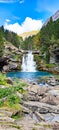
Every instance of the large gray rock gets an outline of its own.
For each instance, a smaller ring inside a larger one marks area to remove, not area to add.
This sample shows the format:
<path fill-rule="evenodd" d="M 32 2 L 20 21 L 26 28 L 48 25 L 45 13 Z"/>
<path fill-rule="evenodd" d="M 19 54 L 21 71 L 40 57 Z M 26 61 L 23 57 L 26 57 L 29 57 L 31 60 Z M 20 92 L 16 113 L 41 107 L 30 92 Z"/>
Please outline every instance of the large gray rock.
<path fill-rule="evenodd" d="M 9 65 L 9 69 L 12 70 L 13 70 L 17 69 L 17 65 L 18 67 L 17 63 L 12 63 L 12 61 Z"/>
<path fill-rule="evenodd" d="M 43 87 L 39 87 L 37 91 L 38 95 L 41 96 L 45 95 L 45 94 L 49 89 L 49 88 L 42 86 Z"/>
<path fill-rule="evenodd" d="M 59 103 L 59 98 L 58 98 L 53 95 L 49 94 L 40 101 L 46 103 L 47 103 L 51 105 L 58 105 Z"/>
<path fill-rule="evenodd" d="M 35 111 L 35 115 L 36 115 L 39 121 L 45 121 L 44 117 L 39 113 L 40 112 Z"/>

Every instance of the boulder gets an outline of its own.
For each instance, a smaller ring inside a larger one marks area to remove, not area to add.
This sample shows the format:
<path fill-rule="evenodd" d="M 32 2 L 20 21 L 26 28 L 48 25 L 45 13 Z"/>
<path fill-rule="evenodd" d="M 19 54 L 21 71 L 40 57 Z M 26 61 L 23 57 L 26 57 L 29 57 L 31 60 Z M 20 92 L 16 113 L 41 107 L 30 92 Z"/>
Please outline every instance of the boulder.
<path fill-rule="evenodd" d="M 37 92 L 38 92 L 39 97 L 40 96 L 43 96 L 49 89 L 49 88 L 42 86 L 43 87 L 39 87 Z"/>
<path fill-rule="evenodd" d="M 16 94 L 19 98 L 23 99 L 23 95 L 17 91 Z"/>
<path fill-rule="evenodd" d="M 39 121 L 45 121 L 44 117 L 39 113 L 36 111 L 35 110 L 35 115 L 36 115 Z"/>
<path fill-rule="evenodd" d="M 45 114 L 49 113 L 49 111 L 46 107 L 44 108 L 39 108 L 38 110 L 40 114 Z"/>
<path fill-rule="evenodd" d="M 3 68 L 3 72 L 8 72 L 9 70 L 9 66 L 8 65 L 4 65 Z"/>
<path fill-rule="evenodd" d="M 13 70 L 17 69 L 17 65 L 18 67 L 17 63 L 11 63 L 13 62 L 9 63 L 9 70 Z"/>
<path fill-rule="evenodd" d="M 13 85 L 13 82 L 11 78 L 9 77 L 7 78 L 6 79 L 7 83 Z"/>
<path fill-rule="evenodd" d="M 51 105 L 58 105 L 59 103 L 59 99 L 53 95 L 49 94 L 41 100 L 41 102 L 50 104 Z"/>
<path fill-rule="evenodd" d="M 2 70 L 4 65 L 7 65 L 8 63 L 8 57 L 2 57 L 4 58 L 0 58 L 0 70 Z"/>
<path fill-rule="evenodd" d="M 28 88 L 28 92 L 32 92 L 36 94 L 37 94 L 39 87 L 38 85 L 29 85 Z"/>

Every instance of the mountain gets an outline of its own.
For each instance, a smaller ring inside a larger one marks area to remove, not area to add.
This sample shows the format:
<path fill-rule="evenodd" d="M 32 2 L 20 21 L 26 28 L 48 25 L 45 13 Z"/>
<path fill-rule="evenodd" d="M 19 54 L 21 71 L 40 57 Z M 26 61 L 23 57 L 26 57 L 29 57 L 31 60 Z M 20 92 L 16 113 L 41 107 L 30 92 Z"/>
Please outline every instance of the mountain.
<path fill-rule="evenodd" d="M 53 21 L 57 21 L 55 20 L 59 19 L 59 9 L 52 17 Z"/>
<path fill-rule="evenodd" d="M 23 40 L 27 37 L 35 35 L 40 31 L 36 30 L 35 31 L 25 32 L 23 34 L 19 34 L 21 35 L 19 36 L 23 38 Z"/>
<path fill-rule="evenodd" d="M 50 19 L 52 16 L 52 20 L 55 21 L 58 19 L 59 19 L 59 9 L 56 13 L 46 20 L 46 23 L 45 21 L 44 25 L 48 25 L 47 24 L 50 20 Z"/>

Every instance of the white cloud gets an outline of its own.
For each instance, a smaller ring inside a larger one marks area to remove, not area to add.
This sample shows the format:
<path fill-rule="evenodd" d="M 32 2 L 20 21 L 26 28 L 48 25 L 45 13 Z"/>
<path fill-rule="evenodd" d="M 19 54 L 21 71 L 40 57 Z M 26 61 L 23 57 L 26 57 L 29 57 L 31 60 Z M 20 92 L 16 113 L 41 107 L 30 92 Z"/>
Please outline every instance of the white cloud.
<path fill-rule="evenodd" d="M 10 3 L 19 2 L 20 4 L 24 3 L 25 0 L 0 0 L 0 3 Z"/>
<path fill-rule="evenodd" d="M 18 20 L 22 19 L 20 18 L 22 17 L 13 16 L 13 19 Z"/>
<path fill-rule="evenodd" d="M 0 3 L 9 3 L 18 2 L 20 0 L 0 0 Z"/>
<path fill-rule="evenodd" d="M 24 3 L 24 0 L 19 0 L 20 5 L 21 4 Z"/>
<path fill-rule="evenodd" d="M 8 19 L 6 19 L 7 24 L 9 22 L 11 21 Z"/>
<path fill-rule="evenodd" d="M 21 33 L 28 32 L 34 30 L 40 30 L 43 24 L 41 20 L 31 19 L 33 18 L 26 17 L 25 21 L 20 25 L 19 23 L 10 24 L 7 22 L 5 22 L 4 27 L 4 28 L 14 32 L 18 34 L 23 34 Z"/>

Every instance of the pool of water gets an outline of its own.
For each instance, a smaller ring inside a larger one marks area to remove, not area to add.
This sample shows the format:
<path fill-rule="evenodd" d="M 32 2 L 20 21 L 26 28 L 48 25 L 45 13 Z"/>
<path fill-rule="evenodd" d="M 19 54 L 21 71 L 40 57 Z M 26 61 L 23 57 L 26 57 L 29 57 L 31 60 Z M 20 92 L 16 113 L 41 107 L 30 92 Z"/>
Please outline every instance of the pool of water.
<path fill-rule="evenodd" d="M 33 72 L 24 72 L 18 71 L 20 72 L 9 72 L 7 73 L 7 77 L 16 78 L 25 79 L 31 81 L 35 81 L 39 79 L 39 78 L 43 76 L 47 76 L 52 75 L 48 72 L 41 71 Z"/>

